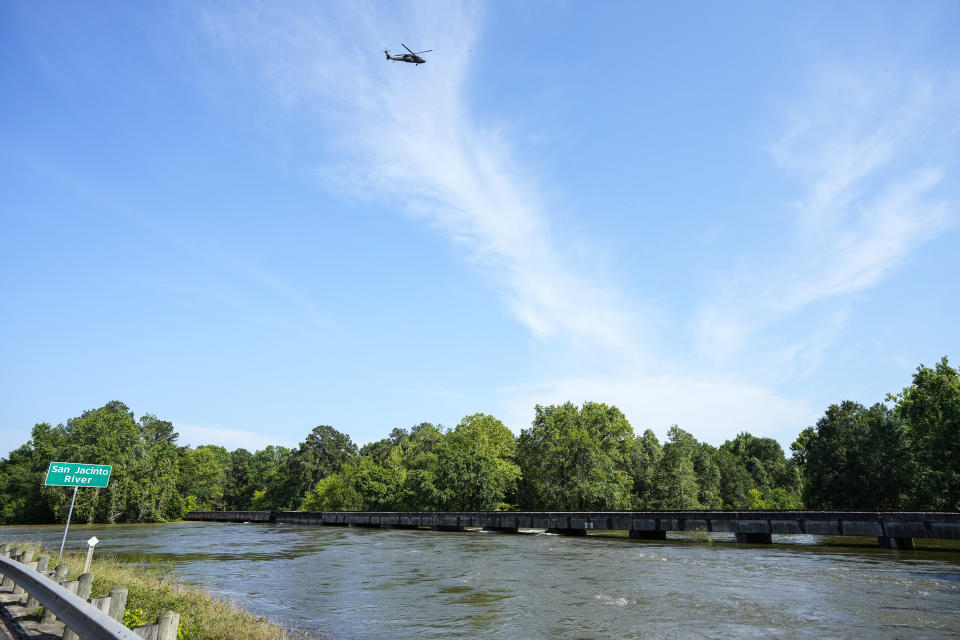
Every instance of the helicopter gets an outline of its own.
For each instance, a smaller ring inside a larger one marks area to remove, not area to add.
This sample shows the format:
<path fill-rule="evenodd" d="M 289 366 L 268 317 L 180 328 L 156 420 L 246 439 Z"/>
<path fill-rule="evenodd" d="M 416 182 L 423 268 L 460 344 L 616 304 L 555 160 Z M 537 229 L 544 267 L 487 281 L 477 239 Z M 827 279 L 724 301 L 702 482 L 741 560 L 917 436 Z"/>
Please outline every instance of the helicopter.
<path fill-rule="evenodd" d="M 433 50 L 429 50 L 418 52 L 414 52 L 408 47 L 401 42 L 402 46 L 410 53 L 396 56 L 391 56 L 388 50 L 384 50 L 387 60 L 399 61 L 403 62 L 412 63 L 418 65 L 426 62 L 419 54 L 430 52 Z"/>

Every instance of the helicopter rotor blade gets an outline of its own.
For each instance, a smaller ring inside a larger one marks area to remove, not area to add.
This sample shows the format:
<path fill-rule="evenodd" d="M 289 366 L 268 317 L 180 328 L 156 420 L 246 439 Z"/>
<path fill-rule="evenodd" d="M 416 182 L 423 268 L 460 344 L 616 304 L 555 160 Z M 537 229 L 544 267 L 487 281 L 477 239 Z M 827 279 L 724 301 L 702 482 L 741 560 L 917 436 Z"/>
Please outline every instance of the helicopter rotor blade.
<path fill-rule="evenodd" d="M 426 53 L 427 52 L 432 52 L 432 50 L 424 50 L 426 51 L 416 52 L 416 54 Z"/>
<path fill-rule="evenodd" d="M 412 54 L 416 55 L 410 48 L 405 45 L 406 44 L 401 43 L 404 48 L 409 52 Z"/>

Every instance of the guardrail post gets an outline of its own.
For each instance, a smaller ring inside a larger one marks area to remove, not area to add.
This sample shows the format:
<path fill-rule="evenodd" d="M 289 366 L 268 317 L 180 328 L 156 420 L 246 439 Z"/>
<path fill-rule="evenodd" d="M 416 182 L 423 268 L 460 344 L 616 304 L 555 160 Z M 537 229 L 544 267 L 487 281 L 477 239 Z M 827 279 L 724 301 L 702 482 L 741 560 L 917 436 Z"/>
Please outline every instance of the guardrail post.
<path fill-rule="evenodd" d="M 63 581 L 66 577 L 69 570 L 69 565 L 66 563 L 61 563 L 56 566 L 52 579 L 57 582 Z"/>
<path fill-rule="evenodd" d="M 158 625 L 154 624 L 152 625 L 142 625 L 133 627 L 131 630 L 144 640 L 157 640 Z"/>
<path fill-rule="evenodd" d="M 11 586 L 14 584 L 12 577 L 4 575 L 0 581 L 0 587 L 4 587 Z M 8 556 L 12 559 L 14 559 L 12 554 Z"/>
<path fill-rule="evenodd" d="M 49 608 L 45 608 L 44 614 L 41 619 L 41 624 L 50 624 L 55 622 L 57 618 Z M 58 583 L 72 593 L 76 594 L 79 583 L 78 581 L 62 581 Z"/>
<path fill-rule="evenodd" d="M 78 580 L 79 586 L 78 585 L 77 595 L 82 598 L 85 599 L 89 598 L 91 592 L 94 579 L 94 575 L 90 573 L 84 573 L 79 576 Z"/>
<path fill-rule="evenodd" d="M 179 625 L 179 614 L 169 610 L 160 615 L 157 620 L 158 629 L 157 640 L 176 640 L 177 632 Z"/>
<path fill-rule="evenodd" d="M 88 599 L 88 602 L 94 606 L 100 611 L 109 615 L 109 612 L 111 608 L 111 598 L 109 595 L 104 597 L 92 598 Z"/>
<path fill-rule="evenodd" d="M 123 616 L 128 595 L 128 589 L 125 587 L 116 587 L 110 590 L 111 603 L 108 615 L 114 619 L 121 622 L 123 621 Z"/>
<path fill-rule="evenodd" d="M 50 560 L 50 556 L 44 555 L 38 558 L 36 571 L 42 574 L 46 572 Z M 39 607 L 39 602 L 33 594 L 29 594 L 26 604 L 27 611 L 32 611 Z"/>
<path fill-rule="evenodd" d="M 21 553 L 19 561 L 25 565 L 32 561 L 34 553 L 32 549 L 27 549 Z M 15 595 L 22 594 L 26 591 L 22 586 L 15 583 L 13 583 L 13 587 L 12 592 Z"/>
<path fill-rule="evenodd" d="M 77 587 L 76 594 L 81 598 L 85 600 L 89 598 L 92 588 L 94 577 L 92 573 L 82 573 L 77 580 Z M 78 640 L 79 636 L 71 629 L 65 629 L 63 635 L 63 640 Z"/>
<path fill-rule="evenodd" d="M 56 566 L 51 579 L 59 584 L 66 586 L 64 581 L 69 570 L 69 565 L 65 561 Z M 56 617 L 49 609 L 45 609 L 44 613 L 41 620 L 41 624 L 49 624 L 56 621 Z"/>

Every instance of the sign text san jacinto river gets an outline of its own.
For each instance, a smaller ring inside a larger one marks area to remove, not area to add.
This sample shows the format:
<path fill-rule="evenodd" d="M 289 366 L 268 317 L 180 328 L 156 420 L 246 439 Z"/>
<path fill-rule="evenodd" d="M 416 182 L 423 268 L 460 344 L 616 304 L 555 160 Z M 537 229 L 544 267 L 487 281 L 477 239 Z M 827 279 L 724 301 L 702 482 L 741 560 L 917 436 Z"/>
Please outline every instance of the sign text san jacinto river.
<path fill-rule="evenodd" d="M 112 465 L 105 465 L 59 462 L 50 462 L 44 485 L 55 486 L 107 487 L 112 469 Z"/>

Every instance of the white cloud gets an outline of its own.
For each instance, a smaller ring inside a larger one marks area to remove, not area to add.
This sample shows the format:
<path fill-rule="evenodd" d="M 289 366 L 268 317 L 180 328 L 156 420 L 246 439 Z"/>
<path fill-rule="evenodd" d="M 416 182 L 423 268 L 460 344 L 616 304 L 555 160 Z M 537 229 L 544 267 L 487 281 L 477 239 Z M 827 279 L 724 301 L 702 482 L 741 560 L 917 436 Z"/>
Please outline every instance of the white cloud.
<path fill-rule="evenodd" d="M 718 360 L 729 358 L 750 342 L 751 335 L 820 301 L 842 298 L 874 285 L 915 249 L 941 232 L 952 220 L 939 188 L 944 183 L 947 152 L 956 139 L 955 111 L 958 104 L 956 83 L 919 80 L 909 75 L 846 73 L 825 74 L 790 113 L 788 130 L 771 150 L 772 157 L 787 174 L 796 179 L 802 196 L 795 206 L 795 232 L 774 262 L 764 265 L 752 264 L 748 272 L 730 273 L 717 284 L 714 296 L 703 303 L 694 325 L 702 352 Z"/>
<path fill-rule="evenodd" d="M 186 445 L 194 447 L 202 445 L 220 445 L 231 451 L 238 448 L 244 448 L 252 452 L 263 449 L 271 445 L 277 446 L 296 447 L 297 443 L 284 441 L 275 434 L 265 434 L 243 430 L 230 429 L 218 427 L 198 426 L 179 423 L 174 423 L 174 428 L 179 434 L 178 441 L 180 445 Z"/>
<path fill-rule="evenodd" d="M 513 159 L 512 152 L 494 127 L 481 125 L 469 112 L 465 99 L 465 87 L 482 16 L 473 4 L 437 3 L 429 6 L 413 5 L 389 18 L 347 5 L 320 10 L 288 12 L 270 5 L 259 5 L 245 13 L 223 16 L 206 14 L 205 22 L 221 41 L 241 51 L 252 52 L 266 83 L 280 102 L 301 108 L 335 133 L 327 142 L 337 144 L 344 155 L 338 167 L 324 167 L 325 177 L 362 195 L 400 202 L 408 214 L 431 225 L 465 248 L 470 260 L 491 277 L 504 294 L 509 310 L 538 337 L 604 349 L 637 359 L 641 342 L 634 338 L 641 325 L 613 284 L 591 276 L 589 265 L 575 265 L 561 247 L 537 194 L 535 183 Z M 407 37 L 411 44 L 434 49 L 425 68 L 385 60 L 379 48 Z"/>
<path fill-rule="evenodd" d="M 504 422 L 515 430 L 529 427 L 536 404 L 549 405 L 571 401 L 576 404 L 591 401 L 614 405 L 623 411 L 637 434 L 650 427 L 662 440 L 671 425 L 675 424 L 695 434 L 697 438 L 713 444 L 719 444 L 743 430 L 759 435 L 777 438 L 786 449 L 800 430 L 816 421 L 817 412 L 803 402 L 785 399 L 765 388 L 742 381 L 732 376 L 714 376 L 665 371 L 660 375 L 626 374 L 622 376 L 560 379 L 528 389 L 513 389 L 505 404 Z"/>

